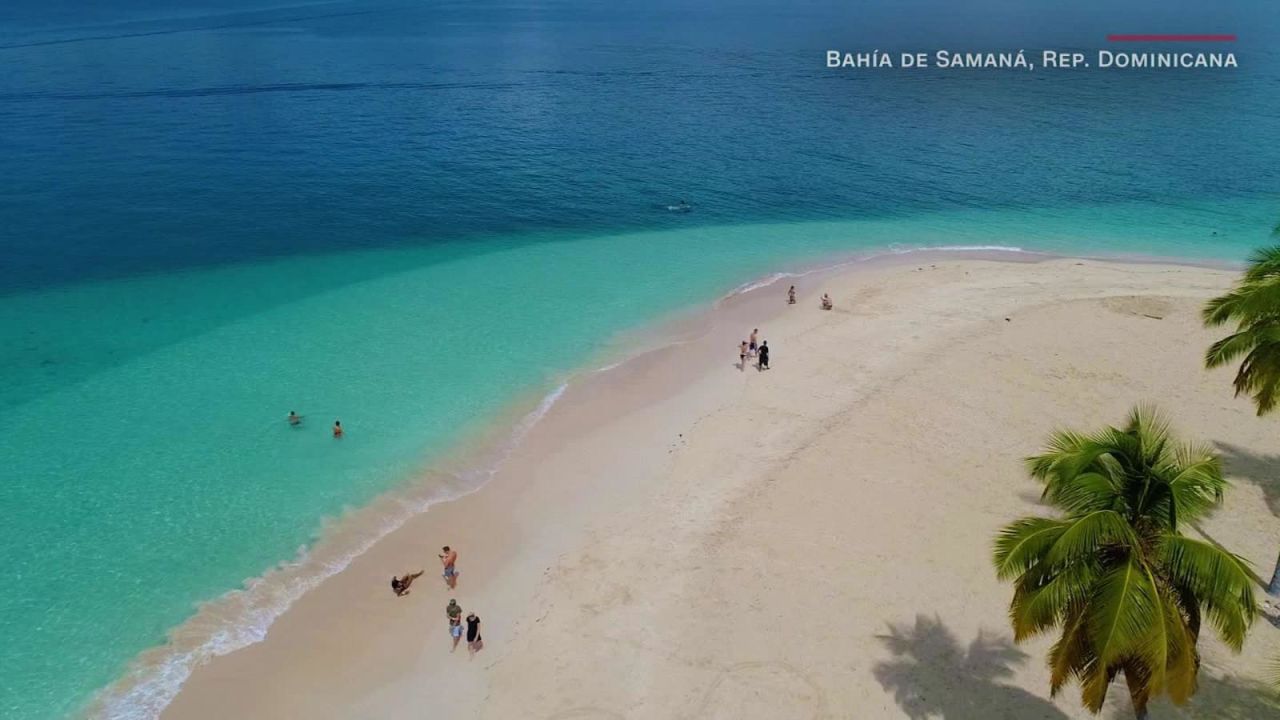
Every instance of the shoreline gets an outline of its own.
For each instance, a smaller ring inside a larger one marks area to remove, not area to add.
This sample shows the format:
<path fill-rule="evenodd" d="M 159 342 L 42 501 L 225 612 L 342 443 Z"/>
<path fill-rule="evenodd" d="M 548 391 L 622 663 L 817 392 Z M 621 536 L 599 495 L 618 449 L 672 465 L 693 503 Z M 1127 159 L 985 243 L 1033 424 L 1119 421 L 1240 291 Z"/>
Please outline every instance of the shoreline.
<path fill-rule="evenodd" d="M 210 658 L 215 665 L 255 647 L 318 588 L 352 571 L 351 567 L 415 526 L 430 525 L 443 514 L 426 511 L 459 504 L 491 486 L 514 456 L 519 462 L 523 447 L 549 415 L 574 407 L 597 385 L 620 381 L 617 375 L 642 375 L 681 345 L 706 341 L 728 318 L 764 311 L 776 298 L 765 300 L 768 289 L 797 277 L 816 284 L 831 278 L 929 262 L 960 262 L 1042 263 L 1072 259 L 1043 253 L 992 247 L 984 248 L 939 248 L 859 254 L 839 260 L 771 274 L 742 284 L 710 303 L 681 310 L 632 330 L 624 329 L 608 345 L 606 365 L 592 368 L 600 358 L 590 358 L 575 371 L 564 376 L 558 388 L 542 396 L 534 410 L 528 410 L 533 394 L 513 408 L 472 435 L 420 477 L 327 524 L 318 541 L 293 561 L 303 568 L 317 557 L 328 572 L 303 589 L 297 586 L 302 577 L 290 577 L 296 594 L 238 649 L 229 654 L 213 653 Z M 464 468 L 488 478 L 445 498 L 422 496 L 427 479 L 465 474 Z M 242 591 L 234 591 L 202 606 L 197 615 L 170 635 L 180 643 L 190 626 L 205 627 L 203 614 L 215 620 L 225 608 L 217 604 Z M 1127 258 L 1080 258 L 1114 265 L 1169 265 L 1165 258 L 1137 259 Z M 139 715 L 124 715 L 125 707 L 99 705 L 104 696 L 99 694 L 89 713 L 112 707 L 114 717 L 155 717 L 162 709 L 155 704 Z M 285 563 L 246 584 L 248 591 L 271 580 L 277 571 L 288 571 L 293 564 Z M 750 316 L 761 325 L 784 314 L 786 306 L 780 302 L 772 311 Z M 170 644 L 144 653 L 143 660 L 170 654 L 176 649 Z M 328 554 L 343 544 L 348 549 L 339 567 Z M 677 396 L 693 381 L 687 376 L 667 390 Z M 361 526 L 376 520 L 385 523 L 377 532 L 361 532 Z M 688 368 L 694 378 L 714 371 L 708 366 Z M 640 337 L 662 338 L 648 347 L 635 344 Z M 1204 269 L 1206 264 L 1181 261 L 1175 267 Z M 648 399 L 631 398 L 640 409 L 652 404 Z M 460 568 L 470 565 L 465 549 Z M 387 524 L 388 509 L 399 513 Z M 813 298 L 802 292 L 801 305 Z M 589 423 L 578 427 L 577 432 L 587 432 Z M 164 711 L 164 717 L 186 716 Z M 488 457 L 489 463 L 469 462 Z M 185 689 L 175 692 L 179 702 Z M 463 580 L 474 582 L 471 572 Z"/>

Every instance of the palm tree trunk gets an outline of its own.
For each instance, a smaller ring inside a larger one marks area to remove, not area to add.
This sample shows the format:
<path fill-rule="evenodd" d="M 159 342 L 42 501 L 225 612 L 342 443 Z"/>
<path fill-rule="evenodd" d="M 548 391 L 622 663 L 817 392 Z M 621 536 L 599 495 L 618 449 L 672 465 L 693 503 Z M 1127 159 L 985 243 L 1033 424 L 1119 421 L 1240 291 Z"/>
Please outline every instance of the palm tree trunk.
<path fill-rule="evenodd" d="M 1274 571 L 1267 591 L 1269 595 L 1276 597 L 1280 597 L 1280 557 L 1278 557 Z"/>

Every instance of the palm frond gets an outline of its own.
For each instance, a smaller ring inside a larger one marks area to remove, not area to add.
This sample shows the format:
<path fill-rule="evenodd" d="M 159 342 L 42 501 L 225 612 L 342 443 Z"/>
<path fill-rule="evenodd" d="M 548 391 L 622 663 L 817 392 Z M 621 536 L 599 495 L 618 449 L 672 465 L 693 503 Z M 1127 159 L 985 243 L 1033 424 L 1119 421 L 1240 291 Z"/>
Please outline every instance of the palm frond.
<path fill-rule="evenodd" d="M 1241 649 L 1247 631 L 1258 613 L 1252 578 L 1245 560 L 1205 542 L 1174 534 L 1167 534 L 1161 538 L 1157 551 L 1160 562 L 1173 581 L 1187 590 L 1205 610 L 1210 622 L 1224 642 L 1237 651 Z"/>
<path fill-rule="evenodd" d="M 1089 610 L 1089 628 L 1090 640 L 1102 664 L 1108 667 L 1116 666 L 1126 655 L 1140 655 L 1146 648 L 1144 642 L 1161 612 L 1156 588 L 1152 585 L 1149 574 L 1137 558 L 1130 556 L 1127 560 L 1104 575 L 1095 587 Z"/>
<path fill-rule="evenodd" d="M 1139 544 L 1139 540 L 1133 528 L 1122 515 L 1112 510 L 1100 510 L 1067 521 L 1067 527 L 1044 554 L 1044 561 L 1053 566 L 1062 566 L 1075 561 L 1096 558 L 1104 546 L 1109 546 L 1136 549 Z"/>
<path fill-rule="evenodd" d="M 997 537 L 994 552 L 994 559 L 998 579 L 1007 580 L 1016 577 L 1044 560 L 1045 553 L 1070 525 L 1065 521 L 1042 518 L 1024 518 L 1005 527 Z"/>

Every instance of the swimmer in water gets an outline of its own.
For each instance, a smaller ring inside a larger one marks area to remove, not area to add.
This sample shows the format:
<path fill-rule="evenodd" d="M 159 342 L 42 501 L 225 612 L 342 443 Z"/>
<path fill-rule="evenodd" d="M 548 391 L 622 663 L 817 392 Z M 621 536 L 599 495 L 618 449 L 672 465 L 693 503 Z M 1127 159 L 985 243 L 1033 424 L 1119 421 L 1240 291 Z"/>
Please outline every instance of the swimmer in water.
<path fill-rule="evenodd" d="M 340 421 L 335 420 L 333 428 L 333 438 L 342 438 L 344 431 L 341 425 Z"/>
<path fill-rule="evenodd" d="M 288 416 L 287 420 L 289 425 L 293 427 L 299 427 L 302 421 L 302 417 L 295 412 L 291 410 Z"/>

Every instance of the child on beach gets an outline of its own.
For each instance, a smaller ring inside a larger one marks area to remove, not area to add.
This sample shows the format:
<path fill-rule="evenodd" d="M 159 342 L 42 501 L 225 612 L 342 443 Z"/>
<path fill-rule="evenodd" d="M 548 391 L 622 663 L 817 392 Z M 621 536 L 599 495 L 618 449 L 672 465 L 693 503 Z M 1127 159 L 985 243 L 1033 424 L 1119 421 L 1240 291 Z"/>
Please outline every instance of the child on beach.
<path fill-rule="evenodd" d="M 829 310 L 833 309 L 833 302 L 828 294 L 824 293 L 822 297 L 822 304 L 821 306 L 823 310 Z"/>

